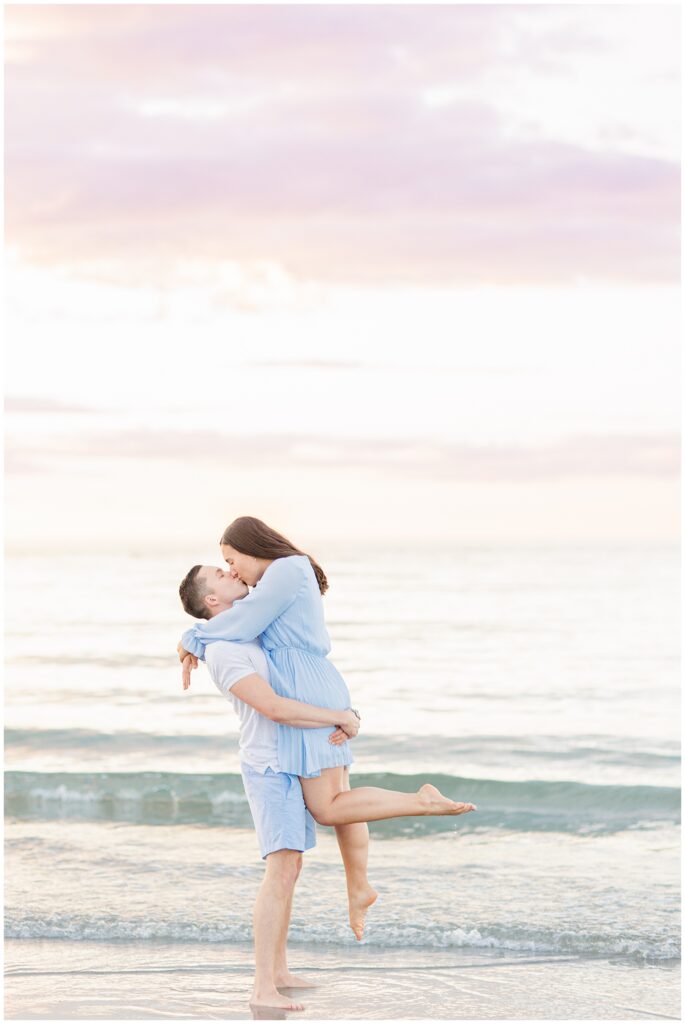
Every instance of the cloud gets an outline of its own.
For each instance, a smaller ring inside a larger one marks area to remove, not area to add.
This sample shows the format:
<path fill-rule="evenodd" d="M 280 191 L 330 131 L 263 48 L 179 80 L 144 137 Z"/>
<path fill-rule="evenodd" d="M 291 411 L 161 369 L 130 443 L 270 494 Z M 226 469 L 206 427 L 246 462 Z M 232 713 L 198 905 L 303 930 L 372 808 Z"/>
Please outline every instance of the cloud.
<path fill-rule="evenodd" d="M 262 361 L 248 361 L 238 364 L 245 369 L 257 369 L 261 371 L 273 371 L 291 370 L 296 372 L 303 371 L 333 372 L 344 371 L 381 371 L 385 374 L 394 373 L 415 373 L 425 369 L 421 364 L 391 367 L 386 363 L 367 361 L 307 360 L 298 359 L 286 360 L 277 360 L 271 359 Z M 434 371 L 442 374 L 462 376 L 471 375 L 505 375 L 526 374 L 531 372 L 530 367 L 520 366 L 481 367 L 475 366 L 452 367 L 448 366 L 437 366 Z"/>
<path fill-rule="evenodd" d="M 444 81 L 467 83 L 488 67 L 524 60 L 535 34 L 547 30 L 546 61 L 568 60 L 568 47 L 598 49 L 581 34 L 564 33 L 564 19 L 537 7 L 535 29 L 518 8 L 414 7 L 87 7 L 17 8 L 8 11 L 10 51 L 6 89 L 6 237 L 25 259 L 85 268 L 94 261 L 134 280 L 173 280 L 180 259 L 276 263 L 292 276 L 350 282 L 558 282 L 578 279 L 660 281 L 678 278 L 679 171 L 676 162 L 561 142 L 543 135 L 515 136 L 498 106 L 466 95 L 438 107 L 425 102 L 426 91 Z"/>
<path fill-rule="evenodd" d="M 44 397 L 16 396 L 6 396 L 4 402 L 5 413 L 10 414 L 39 414 L 43 413 L 52 414 L 96 414 L 102 411 L 75 404 L 70 404 Z"/>
<path fill-rule="evenodd" d="M 359 361 L 313 360 L 304 360 L 294 359 L 292 360 L 281 360 L 247 361 L 240 364 L 242 368 L 265 370 L 307 370 L 339 372 L 347 370 L 352 371 L 360 369 L 385 368 L 380 364 L 363 363 Z"/>
<path fill-rule="evenodd" d="M 7 12 L 8 55 L 12 65 L 20 68 L 39 63 L 51 65 L 69 83 L 104 81 L 117 84 L 124 78 L 136 84 L 168 85 L 169 79 L 186 84 L 225 82 L 238 74 L 252 82 L 265 79 L 348 83 L 356 74 L 419 75 L 426 70 L 467 70 L 499 58 L 508 59 L 503 40 L 517 16 L 467 6 L 458 12 L 448 7 L 432 7 L 430 14 L 412 7 L 368 7 L 314 6 L 310 11 L 296 5 L 273 6 L 262 12 L 246 7 L 169 5 L 157 11 L 143 5 L 119 7 L 104 5 L 75 12 L 68 7 L 14 9 Z"/>
<path fill-rule="evenodd" d="M 271 466 L 288 466 L 294 469 L 341 468 L 369 469 L 386 475 L 411 475 L 430 478 L 489 482 L 526 481 L 572 477 L 632 476 L 678 478 L 680 463 L 680 442 L 677 434 L 629 434 L 613 436 L 589 434 L 571 437 L 543 446 L 506 446 L 495 444 L 463 444 L 366 438 L 345 439 L 271 435 L 240 437 L 209 431 L 184 432 L 145 430 L 128 430 L 25 440 L 8 438 L 8 448 L 25 473 L 32 457 L 69 458 L 73 466 L 87 467 L 93 460 L 121 459 L 178 461 L 187 466 L 194 463 L 213 464 L 221 474 L 239 468 L 267 469 Z"/>

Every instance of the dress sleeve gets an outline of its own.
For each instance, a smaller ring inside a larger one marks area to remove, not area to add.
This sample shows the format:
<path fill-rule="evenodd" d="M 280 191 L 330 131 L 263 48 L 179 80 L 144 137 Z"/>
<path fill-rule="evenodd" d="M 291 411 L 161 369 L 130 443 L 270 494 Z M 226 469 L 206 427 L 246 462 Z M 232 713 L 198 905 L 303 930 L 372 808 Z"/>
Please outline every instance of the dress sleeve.
<path fill-rule="evenodd" d="M 204 645 L 218 640 L 243 641 L 253 640 L 292 604 L 306 579 L 296 557 L 292 556 L 275 560 L 267 569 L 258 584 L 246 597 L 236 601 L 231 608 L 219 613 L 210 620 L 197 622 L 182 634 L 182 646 L 189 652 L 204 660 Z"/>

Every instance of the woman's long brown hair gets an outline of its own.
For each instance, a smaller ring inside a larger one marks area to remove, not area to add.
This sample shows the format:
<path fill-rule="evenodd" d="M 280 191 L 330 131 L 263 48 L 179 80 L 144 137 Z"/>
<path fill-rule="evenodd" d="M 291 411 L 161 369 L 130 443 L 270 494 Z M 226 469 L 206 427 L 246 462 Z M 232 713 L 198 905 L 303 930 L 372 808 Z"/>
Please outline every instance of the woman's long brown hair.
<path fill-rule="evenodd" d="M 303 555 L 307 554 L 297 548 L 286 538 L 259 519 L 247 515 L 236 519 L 225 529 L 220 541 L 221 545 L 227 544 L 244 554 L 259 558 L 276 559 L 294 555 Z M 324 595 L 329 586 L 324 571 L 310 555 L 306 555 L 309 559 L 316 577 L 321 594 Z"/>

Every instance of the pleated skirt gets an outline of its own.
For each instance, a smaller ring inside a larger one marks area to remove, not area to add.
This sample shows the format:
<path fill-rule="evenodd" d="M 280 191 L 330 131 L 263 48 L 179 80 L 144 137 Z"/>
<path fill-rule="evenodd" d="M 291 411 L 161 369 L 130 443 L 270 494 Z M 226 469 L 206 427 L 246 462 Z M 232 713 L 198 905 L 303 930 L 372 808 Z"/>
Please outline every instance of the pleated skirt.
<path fill-rule="evenodd" d="M 271 685 L 279 695 L 317 706 L 344 710 L 351 706 L 350 694 L 345 681 L 333 664 L 324 656 L 294 647 L 280 647 L 265 651 L 269 664 Z M 353 764 L 349 740 L 339 745 L 330 744 L 328 738 L 334 730 L 333 726 L 318 728 L 300 728 L 278 724 L 278 754 L 280 770 L 303 777 L 317 777 L 324 768 Z"/>

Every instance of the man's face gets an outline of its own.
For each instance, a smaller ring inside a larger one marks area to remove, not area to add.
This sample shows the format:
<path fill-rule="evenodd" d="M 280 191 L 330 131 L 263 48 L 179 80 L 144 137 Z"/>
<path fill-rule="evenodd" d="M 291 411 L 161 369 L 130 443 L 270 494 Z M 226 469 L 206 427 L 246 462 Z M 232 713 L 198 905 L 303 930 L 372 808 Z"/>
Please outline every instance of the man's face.
<path fill-rule="evenodd" d="M 234 577 L 230 571 L 213 566 L 203 566 L 198 573 L 198 578 L 204 581 L 209 592 L 207 597 L 213 597 L 217 600 L 206 601 L 211 610 L 215 610 L 218 602 L 221 606 L 231 605 L 234 601 L 245 597 L 249 591 L 247 586 L 241 579 Z"/>

